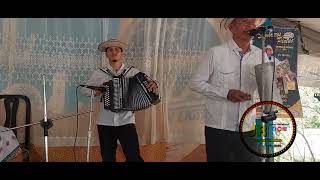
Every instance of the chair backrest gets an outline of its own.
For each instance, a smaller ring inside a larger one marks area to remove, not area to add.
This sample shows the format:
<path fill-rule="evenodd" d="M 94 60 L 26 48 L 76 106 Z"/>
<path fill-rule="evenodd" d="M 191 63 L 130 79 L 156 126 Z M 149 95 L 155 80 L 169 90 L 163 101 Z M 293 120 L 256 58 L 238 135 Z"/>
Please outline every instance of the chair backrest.
<path fill-rule="evenodd" d="M 21 95 L 0 95 L 0 100 L 4 98 L 4 104 L 6 115 L 6 119 L 4 125 L 4 127 L 10 128 L 18 126 L 17 125 L 17 113 L 19 105 L 19 100 L 21 99 L 25 101 L 26 107 L 25 124 L 30 124 L 31 116 L 31 105 L 30 100 L 27 96 Z M 24 147 L 27 151 L 27 155 L 25 155 L 23 161 L 29 161 L 30 143 L 30 126 L 26 127 L 22 129 L 25 129 L 25 136 Z M 15 133 L 16 137 L 17 135 L 17 131 L 16 129 L 12 131 Z"/>

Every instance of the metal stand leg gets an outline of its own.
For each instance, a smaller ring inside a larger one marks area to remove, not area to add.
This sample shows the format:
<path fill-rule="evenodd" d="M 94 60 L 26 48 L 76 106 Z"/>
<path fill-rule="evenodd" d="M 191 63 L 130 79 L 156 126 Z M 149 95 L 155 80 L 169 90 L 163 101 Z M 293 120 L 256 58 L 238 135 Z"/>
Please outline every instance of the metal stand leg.
<path fill-rule="evenodd" d="M 45 75 L 43 75 L 43 92 L 44 108 L 44 123 L 47 123 L 47 114 L 46 99 L 46 88 Z M 45 150 L 45 154 L 46 162 L 48 162 L 48 126 L 43 126 L 44 132 L 44 136 Z"/>
<path fill-rule="evenodd" d="M 90 160 L 90 141 L 92 132 L 91 129 L 92 120 L 93 104 L 94 92 L 93 90 L 91 91 L 90 106 L 89 122 L 88 129 L 87 144 L 87 157 L 86 159 L 88 163 Z"/>

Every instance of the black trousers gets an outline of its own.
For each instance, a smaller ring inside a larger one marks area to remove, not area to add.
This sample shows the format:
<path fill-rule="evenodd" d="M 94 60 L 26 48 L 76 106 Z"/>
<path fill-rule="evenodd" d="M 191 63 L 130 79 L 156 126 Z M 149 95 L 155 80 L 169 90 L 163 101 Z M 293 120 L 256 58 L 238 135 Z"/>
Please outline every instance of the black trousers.
<path fill-rule="evenodd" d="M 249 151 L 248 150 L 241 141 L 239 132 L 236 132 L 218 129 L 213 128 L 205 126 L 205 137 L 206 147 L 207 161 L 210 162 L 261 162 L 262 158 L 259 157 Z M 255 141 L 253 137 L 250 147 L 254 146 Z"/>
<path fill-rule="evenodd" d="M 115 162 L 116 158 L 117 140 L 119 140 L 123 150 L 127 162 L 130 161 L 134 161 L 141 162 L 145 161 L 141 158 L 139 146 L 138 137 L 135 125 L 133 124 L 126 124 L 128 125 L 118 126 L 111 126 L 97 125 L 98 129 L 100 145 L 101 153 L 102 158 L 103 162 Z"/>

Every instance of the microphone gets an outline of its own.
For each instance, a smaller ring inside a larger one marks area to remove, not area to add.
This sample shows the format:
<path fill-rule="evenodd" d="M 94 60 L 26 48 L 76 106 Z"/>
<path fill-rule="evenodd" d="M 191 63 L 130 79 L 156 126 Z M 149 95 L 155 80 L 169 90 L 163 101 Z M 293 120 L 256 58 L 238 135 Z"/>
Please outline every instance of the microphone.
<path fill-rule="evenodd" d="M 88 88 L 96 91 L 105 92 L 106 90 L 106 88 L 102 86 L 97 86 L 83 85 L 78 85 L 81 87 Z"/>
<path fill-rule="evenodd" d="M 320 93 L 315 93 L 314 96 L 314 98 L 317 98 L 320 102 Z"/>
<path fill-rule="evenodd" d="M 249 30 L 248 33 L 250 36 L 263 35 L 265 34 L 267 30 L 272 31 L 269 29 L 273 29 L 273 26 L 267 26 L 269 27 L 262 26 L 258 27 L 259 28 Z"/>

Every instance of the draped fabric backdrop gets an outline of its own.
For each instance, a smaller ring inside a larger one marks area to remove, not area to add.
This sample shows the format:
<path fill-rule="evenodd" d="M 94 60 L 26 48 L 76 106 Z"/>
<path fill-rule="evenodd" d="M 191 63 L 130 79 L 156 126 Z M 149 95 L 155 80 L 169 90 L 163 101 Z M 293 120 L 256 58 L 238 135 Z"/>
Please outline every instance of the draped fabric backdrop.
<path fill-rule="evenodd" d="M 96 68 L 102 56 L 96 50 L 96 44 L 102 39 L 102 24 L 100 19 L 38 19 L 29 18 L 25 19 L 1 19 L 1 32 L 0 41 L 1 45 L 0 52 L 1 94 L 21 94 L 30 97 L 32 108 L 32 122 L 40 121 L 43 117 L 43 89 L 42 76 L 46 74 L 47 106 L 49 118 L 53 118 L 65 114 L 76 111 L 76 101 L 75 94 L 76 86 L 86 80 L 88 75 Z M 75 134 L 75 121 L 70 118 L 54 122 L 54 127 L 49 130 L 49 146 L 72 144 Z M 39 125 L 31 127 L 31 142 L 36 145 L 43 145 L 43 131 Z M 80 128 L 80 141 L 84 133 L 86 121 L 83 117 L 79 124 Z M 23 117 L 19 116 L 18 124 L 23 125 Z M 19 111 L 19 115 L 23 110 L 22 105 Z M 4 117 L 4 112 L 0 114 Z M 22 129 L 18 131 L 23 133 Z"/>
<path fill-rule="evenodd" d="M 203 115 L 204 101 L 200 95 L 192 93 L 188 87 L 190 77 L 201 55 L 212 46 L 220 42 L 214 25 L 217 20 L 208 19 L 158 18 L 151 19 L 145 18 L 138 19 L 134 18 L 121 19 L 115 18 L 108 19 L 92 18 L 69 19 L 33 18 L 16 19 L 12 18 L 2 18 L 0 22 L 0 94 L 21 94 L 29 97 L 32 105 L 32 122 L 37 122 L 43 119 L 43 86 L 42 75 L 46 76 L 46 92 L 48 118 L 55 118 L 76 113 L 77 107 L 76 87 L 80 84 L 84 84 L 95 69 L 105 65 L 106 60 L 105 55 L 96 50 L 99 42 L 112 38 L 117 38 L 129 44 L 129 46 L 125 51 L 125 63 L 134 66 L 147 73 L 159 82 L 162 101 L 157 105 L 149 109 L 136 113 L 136 123 L 141 145 L 147 144 L 164 143 L 173 145 L 166 150 L 175 156 L 168 155 L 167 161 L 178 159 L 177 154 L 182 155 L 192 150 L 203 141 Z M 54 121 L 54 125 L 49 131 L 49 147 L 56 146 L 73 146 L 77 132 L 77 145 L 85 146 L 89 121 L 89 113 L 79 116 L 78 126 L 75 116 Z M 39 124 L 31 127 L 31 143 L 37 146 L 43 146 L 43 132 Z M 84 112 L 89 109 L 90 99 L 78 93 L 79 107 L 79 112 Z M 18 125 L 24 125 L 24 109 L 25 105 L 20 103 L 18 114 Z M 96 127 L 93 123 L 92 127 L 93 131 L 92 145 L 99 145 Z M 94 123 L 100 103 L 94 103 L 95 109 L 93 116 Z M 1 124 L 5 117 L 3 103 L 1 103 Z M 19 135 L 23 136 L 23 131 L 19 129 Z M 20 141 L 24 139 L 19 137 Z"/>

